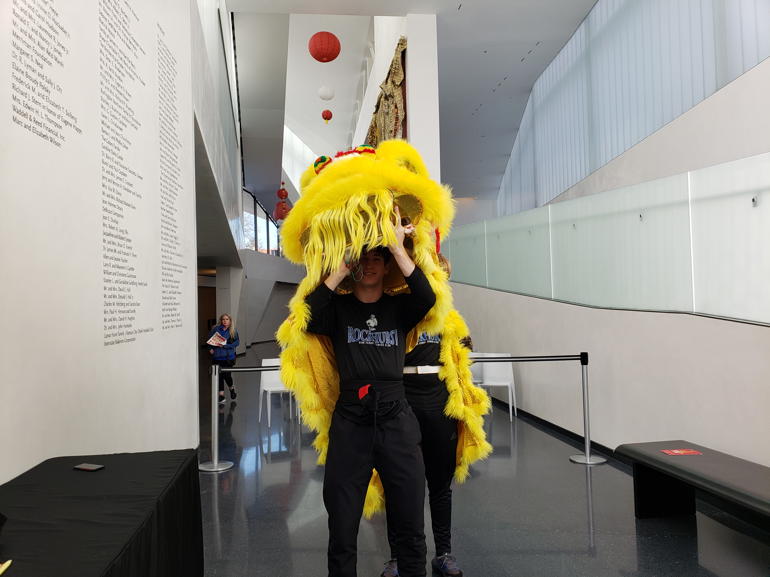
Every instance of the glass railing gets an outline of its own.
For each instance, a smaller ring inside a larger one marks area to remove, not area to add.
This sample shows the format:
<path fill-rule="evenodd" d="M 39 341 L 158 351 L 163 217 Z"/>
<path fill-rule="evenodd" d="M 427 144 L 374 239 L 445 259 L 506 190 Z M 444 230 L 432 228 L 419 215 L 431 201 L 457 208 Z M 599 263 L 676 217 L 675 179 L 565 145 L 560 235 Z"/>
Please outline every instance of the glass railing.
<path fill-rule="evenodd" d="M 770 324 L 770 153 L 559 203 L 505 217 L 456 227 L 443 246 L 452 262 L 452 281 L 597 307 L 688 312 Z"/>

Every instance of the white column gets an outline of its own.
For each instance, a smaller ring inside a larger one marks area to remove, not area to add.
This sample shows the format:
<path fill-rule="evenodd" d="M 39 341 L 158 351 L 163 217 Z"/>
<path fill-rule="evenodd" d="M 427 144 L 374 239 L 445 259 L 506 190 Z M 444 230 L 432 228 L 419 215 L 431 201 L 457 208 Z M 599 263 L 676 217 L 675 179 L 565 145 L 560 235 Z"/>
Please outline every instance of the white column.
<path fill-rule="evenodd" d="M 437 64 L 437 28 L 435 15 L 408 14 L 406 23 L 407 39 L 406 76 L 408 140 L 419 150 L 433 179 L 440 180 L 440 147 L 438 69 Z"/>
<path fill-rule="evenodd" d="M 247 343 L 245 341 L 248 331 L 247 309 L 241 307 L 241 296 L 244 279 L 244 273 L 243 268 L 224 266 L 217 267 L 216 286 L 216 297 L 217 319 L 223 314 L 228 314 L 235 320 L 236 328 L 243 339 L 237 353 L 243 352 Z"/>
<path fill-rule="evenodd" d="M 406 18 L 400 17 L 374 16 L 374 57 L 371 69 L 362 103 L 356 128 L 354 133 L 353 146 L 364 144 L 380 91 L 380 85 L 386 78 L 400 37 L 406 34 Z"/>

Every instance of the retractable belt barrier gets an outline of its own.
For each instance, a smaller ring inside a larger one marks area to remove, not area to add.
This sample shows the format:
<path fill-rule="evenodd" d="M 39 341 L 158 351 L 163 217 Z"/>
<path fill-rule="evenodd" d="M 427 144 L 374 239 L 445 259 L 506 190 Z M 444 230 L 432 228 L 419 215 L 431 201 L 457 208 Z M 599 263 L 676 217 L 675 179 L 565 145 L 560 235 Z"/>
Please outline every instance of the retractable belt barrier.
<path fill-rule="evenodd" d="M 583 352 L 573 355 L 535 356 L 512 356 L 478 357 L 472 358 L 473 363 L 500 362 L 544 362 L 579 361 L 581 365 L 585 453 L 570 456 L 570 461 L 580 464 L 589 465 L 601 464 L 607 462 L 604 458 L 591 455 L 588 380 L 588 352 Z M 211 384 L 211 399 L 212 405 L 211 422 L 211 461 L 199 464 L 199 470 L 207 472 L 220 472 L 225 471 L 233 467 L 232 461 L 219 461 L 218 432 L 218 384 L 220 372 L 263 372 L 280 370 L 279 366 L 246 367 L 230 368 L 212 365 Z"/>
<path fill-rule="evenodd" d="M 571 355 L 537 356 L 516 356 L 472 357 L 473 363 L 498 362 L 547 362 L 570 361 L 579 361 L 581 365 L 584 433 L 585 453 L 569 456 L 571 462 L 587 465 L 592 465 L 605 463 L 606 459 L 591 455 L 589 404 L 588 381 L 588 352 L 580 352 L 582 353 Z"/>
<path fill-rule="evenodd" d="M 199 464 L 199 470 L 206 472 L 220 472 L 228 470 L 233 467 L 233 462 L 224 460 L 219 461 L 218 408 L 218 384 L 220 372 L 263 372 L 280 370 L 280 366 L 247 367 L 229 368 L 216 365 L 212 365 L 211 380 L 211 401 L 212 405 L 211 414 L 211 461 L 204 462 Z"/>

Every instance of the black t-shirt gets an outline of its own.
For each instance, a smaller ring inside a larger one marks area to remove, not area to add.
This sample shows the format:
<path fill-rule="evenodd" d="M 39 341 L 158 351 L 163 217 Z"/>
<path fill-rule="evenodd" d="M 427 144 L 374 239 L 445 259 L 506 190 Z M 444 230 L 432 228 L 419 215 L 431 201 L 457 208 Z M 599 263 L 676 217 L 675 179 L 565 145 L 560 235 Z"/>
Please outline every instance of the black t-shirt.
<path fill-rule="evenodd" d="M 414 409 L 433 410 L 443 410 L 448 398 L 448 392 L 444 383 L 439 379 L 437 374 L 410 374 L 403 375 L 406 397 L 409 403 Z M 406 355 L 405 366 L 440 366 L 440 346 L 441 339 L 440 335 L 430 335 L 426 333 L 419 334 L 417 345 Z"/>
<path fill-rule="evenodd" d="M 334 350 L 340 379 L 340 391 L 354 389 L 363 384 L 373 381 L 402 382 L 405 351 L 405 336 L 425 315 L 435 303 L 435 296 L 424 273 L 417 266 L 411 275 L 405 279 L 411 292 L 391 297 L 385 294 L 377 301 L 372 303 L 362 303 L 353 294 L 337 295 L 322 283 L 305 299 L 310 307 L 311 319 L 307 328 L 307 332 L 330 336 Z"/>
<path fill-rule="evenodd" d="M 416 346 L 405 356 L 405 366 L 436 366 L 440 364 L 440 357 L 441 335 L 430 335 L 424 332 L 419 335 Z"/>

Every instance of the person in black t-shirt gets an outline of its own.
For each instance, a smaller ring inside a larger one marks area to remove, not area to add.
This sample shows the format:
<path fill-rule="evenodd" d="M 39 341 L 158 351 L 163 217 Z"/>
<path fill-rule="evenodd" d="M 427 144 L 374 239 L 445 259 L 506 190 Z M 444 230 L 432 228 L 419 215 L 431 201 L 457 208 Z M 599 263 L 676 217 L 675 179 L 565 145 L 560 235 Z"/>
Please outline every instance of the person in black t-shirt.
<path fill-rule="evenodd" d="M 425 577 L 426 551 L 423 513 L 425 482 L 419 425 L 404 396 L 403 371 L 406 334 L 416 326 L 435 303 L 435 296 L 426 277 L 410 258 L 403 245 L 404 236 L 411 227 L 403 228 L 398 217 L 396 228 L 397 242 L 386 249 L 379 247 L 364 252 L 355 271 L 352 295 L 338 295 L 334 291 L 350 272 L 350 267 L 344 263 L 307 297 L 311 317 L 306 331 L 331 337 L 340 379 L 340 394 L 332 417 L 324 479 L 323 498 L 329 517 L 328 571 L 330 577 L 356 577 L 357 536 L 366 493 L 373 467 L 377 469 L 383 484 L 394 537 L 394 547 L 402 577 Z M 410 293 L 391 296 L 384 293 L 384 279 L 393 258 L 410 288 Z"/>

